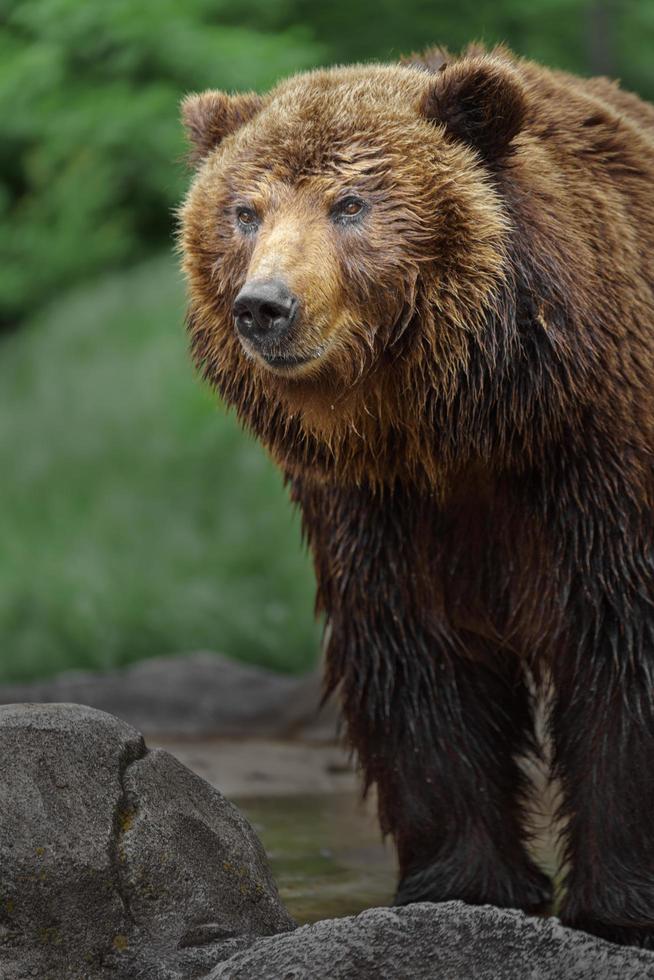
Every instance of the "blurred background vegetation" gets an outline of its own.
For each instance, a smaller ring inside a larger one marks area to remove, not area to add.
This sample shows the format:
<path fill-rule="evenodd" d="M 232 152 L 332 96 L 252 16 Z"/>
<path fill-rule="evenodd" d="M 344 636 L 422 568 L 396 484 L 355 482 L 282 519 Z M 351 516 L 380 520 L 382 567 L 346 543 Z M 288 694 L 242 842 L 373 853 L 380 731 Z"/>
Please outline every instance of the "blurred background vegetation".
<path fill-rule="evenodd" d="M 315 658 L 319 634 L 311 618 L 313 578 L 278 477 L 261 450 L 247 439 L 192 375 L 183 334 L 183 287 L 171 251 L 175 208 L 187 183 L 177 105 L 184 92 L 205 88 L 264 89 L 285 74 L 312 66 L 366 59 L 391 59 L 436 42 L 456 50 L 471 40 L 504 41 L 520 54 L 582 74 L 609 73 L 645 97 L 654 98 L 654 3 L 650 0 L 335 0 L 328 4 L 298 0 L 0 0 L 0 377 L 0 679 L 40 676 L 71 666 L 104 667 L 151 655 L 203 647 L 284 669 L 304 668 Z"/>

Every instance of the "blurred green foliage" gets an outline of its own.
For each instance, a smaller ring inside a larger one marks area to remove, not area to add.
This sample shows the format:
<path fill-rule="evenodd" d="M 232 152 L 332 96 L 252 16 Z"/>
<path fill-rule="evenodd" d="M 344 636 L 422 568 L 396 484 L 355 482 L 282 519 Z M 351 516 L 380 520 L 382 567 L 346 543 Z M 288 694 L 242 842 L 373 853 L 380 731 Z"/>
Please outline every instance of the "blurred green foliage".
<path fill-rule="evenodd" d="M 183 333 L 183 287 L 173 259 L 166 256 L 79 288 L 4 340 L 0 369 L 0 613 L 0 680 L 39 677 L 70 667 L 103 668 L 162 653 L 206 648 L 289 671 L 309 666 L 319 648 L 318 628 L 313 620 L 314 581 L 309 559 L 300 545 L 299 522 L 289 507 L 279 473 L 262 451 L 196 380 Z"/>
<path fill-rule="evenodd" d="M 177 105 L 184 92 L 203 88 L 264 89 L 281 76 L 317 64 L 373 58 L 390 59 L 438 41 L 456 50 L 472 39 L 506 40 L 517 52 L 579 72 L 607 71 L 621 76 L 627 86 L 654 97 L 654 73 L 651 54 L 654 31 L 654 4 L 649 0 L 450 0 L 335 0 L 327 5 L 308 0 L 25 0 L 0 0 L 0 323 L 11 323 L 66 284 L 112 266 L 132 262 L 170 240 L 173 207 L 180 200 L 186 180 Z"/>

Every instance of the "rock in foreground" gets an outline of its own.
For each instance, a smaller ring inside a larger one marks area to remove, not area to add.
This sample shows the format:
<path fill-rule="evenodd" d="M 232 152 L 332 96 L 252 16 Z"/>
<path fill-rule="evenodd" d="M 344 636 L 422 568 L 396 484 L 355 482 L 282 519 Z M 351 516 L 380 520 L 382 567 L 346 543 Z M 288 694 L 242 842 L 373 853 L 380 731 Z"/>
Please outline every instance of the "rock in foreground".
<path fill-rule="evenodd" d="M 107 714 L 77 705 L 14 705 L 0 708 L 0 977 L 9 980 L 37 977 L 41 980 L 135 980 L 196 977 L 255 937 L 294 927 L 293 922 L 281 904 L 262 847 L 246 820 L 222 795 L 163 751 L 148 752 L 138 732 Z"/>
<path fill-rule="evenodd" d="M 558 920 L 530 918 L 519 912 L 450 902 L 437 905 L 426 903 L 395 909 L 373 909 L 354 917 L 322 921 L 285 935 L 262 940 L 217 967 L 208 980 L 386 980 L 649 980 L 654 977 L 654 953 L 619 947 L 561 926 Z"/>

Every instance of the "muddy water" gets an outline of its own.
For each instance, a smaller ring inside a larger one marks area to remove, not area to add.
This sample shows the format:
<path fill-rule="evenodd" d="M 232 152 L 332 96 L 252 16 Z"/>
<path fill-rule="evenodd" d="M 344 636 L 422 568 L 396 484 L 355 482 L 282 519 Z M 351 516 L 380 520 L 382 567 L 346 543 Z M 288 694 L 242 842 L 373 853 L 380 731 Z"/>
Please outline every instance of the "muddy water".
<path fill-rule="evenodd" d="M 353 794 L 324 794 L 308 796 L 249 797 L 234 800 L 252 824 L 264 843 L 282 899 L 298 923 L 312 922 L 325 918 L 354 914 L 370 907 L 390 904 L 395 884 L 394 854 L 390 845 L 384 846 L 372 811 L 362 806 Z"/>

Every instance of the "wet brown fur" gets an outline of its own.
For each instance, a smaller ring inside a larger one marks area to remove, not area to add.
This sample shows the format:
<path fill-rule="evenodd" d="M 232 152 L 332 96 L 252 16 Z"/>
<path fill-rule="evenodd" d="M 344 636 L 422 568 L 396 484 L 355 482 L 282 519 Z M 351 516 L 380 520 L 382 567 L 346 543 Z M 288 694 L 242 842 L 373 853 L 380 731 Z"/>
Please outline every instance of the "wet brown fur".
<path fill-rule="evenodd" d="M 318 604 L 328 617 L 327 686 L 340 689 L 348 735 L 369 783 L 377 783 L 382 827 L 396 838 L 401 874 L 398 901 L 457 898 L 533 909 L 547 905 L 550 885 L 524 850 L 523 781 L 515 757 L 533 747 L 532 707 L 522 667 L 546 664 L 553 688 L 549 727 L 562 786 L 568 866 L 565 921 L 621 942 L 654 943 L 654 779 L 654 558 L 652 536 L 654 406 L 654 109 L 606 79 L 583 80 L 516 58 L 504 49 L 472 48 L 458 59 L 436 50 L 400 65 L 356 66 L 294 76 L 265 96 L 228 97 L 216 92 L 187 100 L 184 112 L 199 169 L 181 215 L 181 240 L 190 293 L 189 324 L 195 358 L 204 373 L 280 464 L 302 513 L 318 576 Z M 321 352 L 305 371 L 275 373 L 245 353 L 233 328 L 231 307 L 239 288 L 251 277 L 281 276 L 301 299 L 301 316 L 289 342 L 299 353 Z M 354 188 L 372 204 L 356 229 L 336 229 L 329 219 L 330 200 Z M 256 236 L 237 234 L 232 209 L 245 196 L 265 217 Z"/>

